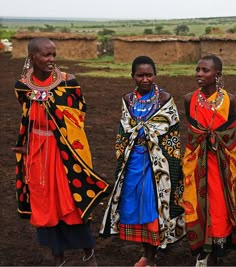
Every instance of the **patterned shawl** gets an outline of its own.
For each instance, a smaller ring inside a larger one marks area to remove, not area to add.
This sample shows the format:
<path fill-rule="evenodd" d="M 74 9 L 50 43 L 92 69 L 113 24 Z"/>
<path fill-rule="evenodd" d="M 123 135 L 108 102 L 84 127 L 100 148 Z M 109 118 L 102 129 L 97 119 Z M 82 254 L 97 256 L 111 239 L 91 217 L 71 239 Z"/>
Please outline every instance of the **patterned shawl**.
<path fill-rule="evenodd" d="M 47 101 L 41 102 L 44 106 L 48 119 L 50 127 L 53 132 L 60 150 L 62 159 L 68 178 L 71 192 L 82 219 L 86 221 L 92 211 L 102 198 L 109 194 L 110 188 L 108 184 L 97 174 L 93 171 L 92 166 L 90 150 L 84 129 L 84 121 L 86 109 L 85 99 L 82 95 L 80 87 L 75 79 L 68 81 L 64 79 L 60 84 L 50 91 L 53 95 Z M 17 164 L 16 169 L 16 183 L 18 207 L 19 215 L 24 218 L 29 218 L 31 213 L 30 204 L 29 191 L 26 179 L 24 161 L 24 156 L 20 153 L 16 153 Z M 31 103 L 32 103 L 28 96 L 29 93 L 32 93 L 32 89 L 28 88 L 24 80 L 16 82 L 15 89 L 16 95 L 22 106 L 22 119 L 18 138 L 16 146 L 24 146 L 27 141 L 27 137 L 29 129 L 29 114 Z"/>
<path fill-rule="evenodd" d="M 104 216 L 100 232 L 101 236 L 106 236 L 119 233 L 119 201 L 122 189 L 125 167 L 137 136 L 140 128 L 143 127 L 147 141 L 148 151 L 151 161 L 155 182 L 154 186 L 157 198 L 157 202 L 159 217 L 160 241 L 162 245 L 173 242 L 185 235 L 183 209 L 176 204 L 183 191 L 181 170 L 180 165 L 180 150 L 179 127 L 179 118 L 176 106 L 172 98 L 163 106 L 152 115 L 146 121 L 138 122 L 132 118 L 128 108 L 129 104 L 125 102 L 125 96 L 122 100 L 122 113 L 119 130 L 116 142 L 116 154 L 118 162 L 116 172 L 116 182 Z"/>
<path fill-rule="evenodd" d="M 227 93 L 224 89 L 226 108 L 223 103 L 220 109 L 216 111 L 215 118 L 211 129 L 205 129 L 192 117 L 188 118 L 189 122 L 188 127 L 188 138 L 186 146 L 185 155 L 183 161 L 184 185 L 184 192 L 181 204 L 185 209 L 187 233 L 191 248 L 191 250 L 195 250 L 203 246 L 204 246 L 206 250 L 210 249 L 212 242 L 211 238 L 207 236 L 205 230 L 207 225 L 211 225 L 211 222 L 208 211 L 207 180 L 207 156 L 209 150 L 214 151 L 219 165 L 214 168 L 219 168 L 222 181 L 224 188 L 224 194 L 227 207 L 231 222 L 234 227 L 236 226 L 236 180 L 235 176 L 236 172 L 236 118 L 230 118 L 228 121 L 224 119 L 220 113 L 222 109 L 227 115 L 229 108 L 229 98 Z M 197 117 L 203 116 L 203 120 L 210 122 L 213 118 L 213 111 L 205 108 L 202 114 L 199 112 Z M 192 98 L 191 103 L 197 103 L 196 97 L 197 91 L 196 91 Z"/>

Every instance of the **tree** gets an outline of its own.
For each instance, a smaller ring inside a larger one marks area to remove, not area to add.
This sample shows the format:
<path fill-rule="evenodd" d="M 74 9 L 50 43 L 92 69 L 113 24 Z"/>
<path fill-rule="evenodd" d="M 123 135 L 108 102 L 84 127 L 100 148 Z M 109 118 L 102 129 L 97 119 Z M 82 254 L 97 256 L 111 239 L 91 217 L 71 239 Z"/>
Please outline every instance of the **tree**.
<path fill-rule="evenodd" d="M 103 29 L 103 30 L 98 32 L 99 40 L 101 43 L 100 54 L 110 55 L 113 54 L 113 49 L 112 36 L 115 35 L 115 31 L 113 30 L 107 29 Z"/>
<path fill-rule="evenodd" d="M 45 24 L 44 23 L 45 28 L 40 28 L 41 31 L 46 32 L 51 32 L 55 31 L 55 27 L 53 25 Z"/>
<path fill-rule="evenodd" d="M 158 35 L 171 35 L 171 31 L 170 33 L 167 29 L 166 31 L 163 26 L 159 25 L 158 24 L 155 28 L 155 33 Z"/>
<path fill-rule="evenodd" d="M 148 28 L 144 29 L 144 34 L 153 34 L 153 30 Z"/>
<path fill-rule="evenodd" d="M 155 33 L 158 34 L 162 34 L 163 30 L 163 26 L 159 25 L 158 24 L 155 28 Z"/>
<path fill-rule="evenodd" d="M 189 32 L 189 28 L 188 26 L 184 24 L 180 24 L 179 26 L 178 24 L 174 30 L 175 34 L 178 35 L 185 35 Z"/>
<path fill-rule="evenodd" d="M 114 35 L 115 33 L 115 31 L 113 30 L 107 29 L 103 29 L 103 30 L 98 32 L 98 35 Z"/>
<path fill-rule="evenodd" d="M 209 26 L 205 28 L 205 34 L 210 34 L 211 33 L 212 27 Z"/>

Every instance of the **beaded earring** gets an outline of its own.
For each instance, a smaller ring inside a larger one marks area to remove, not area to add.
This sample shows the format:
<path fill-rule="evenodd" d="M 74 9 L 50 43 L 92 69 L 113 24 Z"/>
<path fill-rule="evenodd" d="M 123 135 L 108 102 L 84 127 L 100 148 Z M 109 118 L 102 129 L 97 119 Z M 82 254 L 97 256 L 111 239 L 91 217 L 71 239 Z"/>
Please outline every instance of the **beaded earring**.
<path fill-rule="evenodd" d="M 56 80 L 57 76 L 56 69 L 56 64 L 54 64 L 54 67 L 52 73 L 52 79 L 53 81 Z"/>
<path fill-rule="evenodd" d="M 21 74 L 21 78 L 25 78 L 26 75 L 31 66 L 31 63 L 30 58 L 28 55 L 27 58 L 25 60 L 22 72 Z"/>
<path fill-rule="evenodd" d="M 223 77 L 222 75 L 220 76 L 215 78 L 216 82 L 216 89 L 219 90 L 220 88 L 224 88 L 224 84 Z"/>

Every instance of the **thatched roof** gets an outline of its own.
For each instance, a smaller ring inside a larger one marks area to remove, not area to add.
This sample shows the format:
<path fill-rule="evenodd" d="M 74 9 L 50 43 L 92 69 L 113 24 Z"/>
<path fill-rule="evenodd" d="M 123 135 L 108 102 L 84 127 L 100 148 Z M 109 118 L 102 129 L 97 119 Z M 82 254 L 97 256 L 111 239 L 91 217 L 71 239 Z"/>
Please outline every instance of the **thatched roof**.
<path fill-rule="evenodd" d="M 123 36 L 113 37 L 113 40 L 118 40 L 126 42 L 143 42 L 141 41 L 148 42 L 188 42 L 211 41 L 235 41 L 236 39 L 236 34 L 230 34 L 232 35 L 226 34 L 228 35 L 217 35 L 219 36 L 208 35 L 199 37 L 189 36 L 176 36 L 168 35 L 164 36 L 160 35 L 151 35 L 131 36 Z"/>
<path fill-rule="evenodd" d="M 22 33 L 17 33 L 11 38 L 14 39 L 29 39 L 41 37 L 45 37 L 56 40 L 96 40 L 97 38 L 96 36 L 90 35 L 84 35 L 72 33 L 51 32 L 20 32 Z"/>
<path fill-rule="evenodd" d="M 113 37 L 113 40 L 118 40 L 128 42 L 138 42 L 142 41 L 149 42 L 169 42 L 178 41 L 182 42 L 195 41 L 199 41 L 201 40 L 197 37 L 189 36 L 183 36 L 161 35 L 143 35 L 139 36 L 129 36 L 125 37 L 123 36 L 117 37 Z"/>
<path fill-rule="evenodd" d="M 225 35 L 210 35 L 202 36 L 200 39 L 204 41 L 235 41 L 236 39 L 236 34 L 229 34 Z"/>

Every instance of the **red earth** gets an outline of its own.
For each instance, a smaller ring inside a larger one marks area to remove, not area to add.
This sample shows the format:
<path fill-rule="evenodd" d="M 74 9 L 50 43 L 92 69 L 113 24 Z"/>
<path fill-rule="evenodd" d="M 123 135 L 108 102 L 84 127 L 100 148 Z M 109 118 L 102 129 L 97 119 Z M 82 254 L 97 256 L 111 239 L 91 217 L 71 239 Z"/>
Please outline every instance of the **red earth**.
<path fill-rule="evenodd" d="M 0 75 L 1 82 L 0 86 L 1 112 L 0 121 L 1 125 L 0 158 L 1 177 L 0 182 L 1 193 L 0 202 L 0 229 L 0 266 L 46 266 L 53 265 L 51 254 L 48 249 L 39 247 L 36 238 L 35 228 L 30 225 L 29 221 L 20 219 L 16 211 L 17 205 L 15 197 L 15 156 L 11 149 L 14 145 L 17 137 L 21 114 L 19 105 L 14 94 L 14 83 L 21 73 L 24 59 L 12 59 L 10 53 L 0 53 L 1 70 Z M 57 66 L 67 66 L 66 72 L 76 74 L 87 102 L 86 130 L 92 152 L 95 171 L 100 174 L 112 185 L 114 184 L 114 172 L 116 164 L 114 148 L 115 137 L 120 115 L 121 98 L 123 94 L 132 90 L 134 86 L 132 79 L 116 78 L 98 78 L 80 77 L 80 73 L 86 71 L 74 61 L 58 61 Z M 132 266 L 139 258 L 142 252 L 141 245 L 130 242 L 121 241 L 118 236 L 105 239 L 101 238 L 98 233 L 107 200 L 104 198 L 103 205 L 98 206 L 94 212 L 92 226 L 93 232 L 96 239 L 96 258 L 99 266 Z M 160 76 L 158 80 L 159 87 L 164 88 L 172 94 L 178 107 L 181 121 L 182 141 L 183 148 L 187 130 L 183 107 L 183 95 L 197 88 L 193 76 L 166 77 Z M 166 249 L 157 251 L 157 266 L 189 266 L 195 264 L 195 258 L 191 256 L 186 237 Z M 66 262 L 65 266 L 78 266 L 83 265 L 82 259 L 83 255 L 82 251 L 75 250 L 65 252 Z M 230 251 L 221 265 L 228 266 L 236 266 L 236 251 Z M 229 88 L 232 93 L 236 84 L 236 76 L 225 76 L 225 88 Z M 211 258 L 209 264 L 213 264 Z"/>

